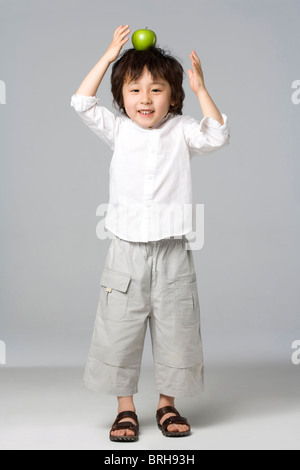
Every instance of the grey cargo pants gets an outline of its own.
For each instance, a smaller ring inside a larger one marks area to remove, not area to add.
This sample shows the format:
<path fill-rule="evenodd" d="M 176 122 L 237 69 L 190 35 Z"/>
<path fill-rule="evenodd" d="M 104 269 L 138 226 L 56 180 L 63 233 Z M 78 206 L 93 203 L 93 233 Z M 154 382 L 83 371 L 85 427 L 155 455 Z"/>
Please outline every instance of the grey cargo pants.
<path fill-rule="evenodd" d="M 174 397 L 191 397 L 203 390 L 203 359 L 200 326 L 200 311 L 196 276 L 192 252 L 186 248 L 188 241 L 184 235 L 181 239 L 171 238 L 146 243 L 126 241 L 117 237 L 113 239 L 110 246 L 101 280 L 99 304 L 88 359 L 85 370 L 84 381 L 87 388 L 97 391 L 101 390 L 117 396 L 130 396 L 137 393 L 146 329 L 149 320 L 154 360 L 156 387 L 158 393 Z"/>

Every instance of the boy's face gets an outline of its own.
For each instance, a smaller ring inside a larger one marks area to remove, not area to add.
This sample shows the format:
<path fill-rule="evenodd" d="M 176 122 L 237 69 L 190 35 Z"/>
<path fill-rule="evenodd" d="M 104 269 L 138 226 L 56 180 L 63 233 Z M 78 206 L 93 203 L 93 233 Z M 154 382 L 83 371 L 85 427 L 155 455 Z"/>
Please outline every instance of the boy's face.
<path fill-rule="evenodd" d="M 169 83 L 163 79 L 154 80 L 146 66 L 143 73 L 137 81 L 127 82 L 126 80 L 123 86 L 123 97 L 125 110 L 129 118 L 139 125 L 145 128 L 151 128 L 165 117 L 169 111 L 170 105 L 174 104 L 171 100 L 171 88 Z"/>

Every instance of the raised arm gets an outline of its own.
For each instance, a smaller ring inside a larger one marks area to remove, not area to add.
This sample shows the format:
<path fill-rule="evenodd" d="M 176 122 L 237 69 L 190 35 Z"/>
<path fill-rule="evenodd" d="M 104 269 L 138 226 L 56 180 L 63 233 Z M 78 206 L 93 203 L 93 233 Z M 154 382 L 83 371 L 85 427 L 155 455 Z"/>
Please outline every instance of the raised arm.
<path fill-rule="evenodd" d="M 115 31 L 113 36 L 113 40 L 110 45 L 108 49 L 105 53 L 101 58 L 84 79 L 80 86 L 76 92 L 76 94 L 80 95 L 89 96 L 95 96 L 105 74 L 110 64 L 116 60 L 119 55 L 122 48 L 129 38 L 127 37 L 131 30 L 130 30 L 128 25 L 125 26 L 121 25 Z"/>
<path fill-rule="evenodd" d="M 190 82 L 190 86 L 197 96 L 202 110 L 203 116 L 207 116 L 212 118 L 219 122 L 221 125 L 225 124 L 221 114 L 208 92 L 205 86 L 204 81 L 203 73 L 200 60 L 194 50 L 190 55 L 191 60 L 192 64 L 193 70 L 189 69 L 188 74 Z"/>

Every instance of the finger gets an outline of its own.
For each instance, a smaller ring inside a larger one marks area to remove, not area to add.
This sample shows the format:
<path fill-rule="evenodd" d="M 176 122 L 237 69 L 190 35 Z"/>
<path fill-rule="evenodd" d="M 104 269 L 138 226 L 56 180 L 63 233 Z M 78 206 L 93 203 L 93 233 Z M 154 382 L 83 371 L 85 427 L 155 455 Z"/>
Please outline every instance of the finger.
<path fill-rule="evenodd" d="M 128 29 L 124 30 L 126 31 L 120 32 L 119 37 L 122 39 L 126 37 L 131 31 L 128 27 Z"/>
<path fill-rule="evenodd" d="M 197 63 L 197 58 L 199 62 L 199 59 L 192 53 L 191 52 L 190 57 L 192 62 Z"/>
<path fill-rule="evenodd" d="M 196 61 L 192 58 L 191 60 L 194 73 L 195 72 L 196 72 L 198 68 L 197 65 Z"/>
<path fill-rule="evenodd" d="M 127 29 L 120 34 L 123 36 L 124 36 L 128 35 L 131 31 L 129 28 Z"/>
<path fill-rule="evenodd" d="M 129 29 L 129 25 L 126 25 L 121 28 L 121 32 L 123 32 L 127 29 Z"/>
<path fill-rule="evenodd" d="M 193 59 L 194 60 L 196 60 L 194 61 L 200 64 L 200 60 L 195 51 L 193 51 L 191 55 Z"/>
<path fill-rule="evenodd" d="M 113 37 L 115 39 L 117 39 L 119 35 L 121 27 L 120 25 L 114 32 Z"/>
<path fill-rule="evenodd" d="M 195 58 L 191 55 L 192 66 L 193 66 L 194 71 L 199 72 L 199 74 L 202 70 L 201 63 L 199 59 L 200 58 Z"/>
<path fill-rule="evenodd" d="M 116 27 L 115 33 L 117 34 L 120 30 L 121 32 L 121 30 L 123 27 L 123 25 L 121 25 L 117 28 Z"/>
<path fill-rule="evenodd" d="M 117 38 L 118 37 L 119 37 L 123 35 L 125 31 L 126 33 L 127 29 L 128 31 L 129 29 L 128 25 L 124 26 L 121 25 L 115 32 Z"/>

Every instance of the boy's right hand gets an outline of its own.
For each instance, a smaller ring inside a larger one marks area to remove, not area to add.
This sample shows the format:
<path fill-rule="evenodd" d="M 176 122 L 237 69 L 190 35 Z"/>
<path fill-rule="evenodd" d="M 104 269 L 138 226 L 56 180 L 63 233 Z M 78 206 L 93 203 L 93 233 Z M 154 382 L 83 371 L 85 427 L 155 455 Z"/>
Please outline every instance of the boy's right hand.
<path fill-rule="evenodd" d="M 125 43 L 129 40 L 128 35 L 131 31 L 129 28 L 129 25 L 124 26 L 122 25 L 116 29 L 114 33 L 113 40 L 105 54 L 105 55 L 109 61 L 111 63 L 115 61 L 119 55 L 121 50 Z"/>

